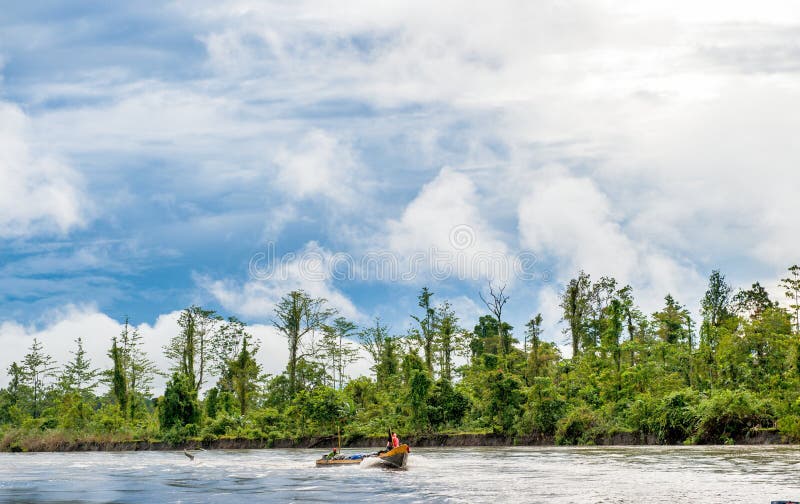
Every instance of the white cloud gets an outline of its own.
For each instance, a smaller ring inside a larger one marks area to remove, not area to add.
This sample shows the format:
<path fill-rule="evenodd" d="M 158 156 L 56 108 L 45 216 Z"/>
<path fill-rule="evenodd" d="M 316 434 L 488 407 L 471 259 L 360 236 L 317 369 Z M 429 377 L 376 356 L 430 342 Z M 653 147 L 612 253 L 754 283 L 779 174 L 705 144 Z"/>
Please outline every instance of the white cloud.
<path fill-rule="evenodd" d="M 343 316 L 357 321 L 364 318 L 349 298 L 334 286 L 330 265 L 333 264 L 331 252 L 310 241 L 300 252 L 282 258 L 266 257 L 255 257 L 251 264 L 251 274 L 253 278 L 242 285 L 230 280 L 218 280 L 205 276 L 196 276 L 196 281 L 200 287 L 210 293 L 226 310 L 239 315 L 260 320 L 268 320 L 272 317 L 276 303 L 286 294 L 293 290 L 302 289 L 313 297 L 326 299 L 330 307 L 335 308 Z"/>
<path fill-rule="evenodd" d="M 57 233 L 64 234 L 74 228 L 86 225 L 88 203 L 82 189 L 82 179 L 77 173 L 64 163 L 42 152 L 30 142 L 29 120 L 19 107 L 0 101 L 0 189 L 0 238 L 27 236 L 44 233 Z"/>
<path fill-rule="evenodd" d="M 277 185 L 292 199 L 323 197 L 336 203 L 336 208 L 357 206 L 363 197 L 363 183 L 365 175 L 355 153 L 351 147 L 331 134 L 321 130 L 313 130 L 302 137 L 296 145 L 280 147 L 272 160 L 278 166 Z"/>
<path fill-rule="evenodd" d="M 483 213 L 490 210 L 481 205 L 482 195 L 469 175 L 445 166 L 435 178 L 423 186 L 417 195 L 406 207 L 398 220 L 391 220 L 387 223 L 388 233 L 382 244 L 391 252 L 403 259 L 401 263 L 409 265 L 414 264 L 412 257 L 423 258 L 418 264 L 420 274 L 430 276 L 438 280 L 457 278 L 475 281 L 488 278 L 502 282 L 513 281 L 513 261 L 508 255 L 508 248 Z"/>
<path fill-rule="evenodd" d="M 626 214 L 615 213 L 609 197 L 589 178 L 573 176 L 562 170 L 541 171 L 530 189 L 529 196 L 521 201 L 519 207 L 519 232 L 523 246 L 557 259 L 560 264 L 560 278 L 562 282 L 581 269 L 594 276 L 613 276 L 623 284 L 631 283 L 642 296 L 645 310 L 652 310 L 660 306 L 660 297 L 669 292 L 680 297 L 686 294 L 697 294 L 694 288 L 701 280 L 695 270 L 635 235 L 625 225 Z"/>

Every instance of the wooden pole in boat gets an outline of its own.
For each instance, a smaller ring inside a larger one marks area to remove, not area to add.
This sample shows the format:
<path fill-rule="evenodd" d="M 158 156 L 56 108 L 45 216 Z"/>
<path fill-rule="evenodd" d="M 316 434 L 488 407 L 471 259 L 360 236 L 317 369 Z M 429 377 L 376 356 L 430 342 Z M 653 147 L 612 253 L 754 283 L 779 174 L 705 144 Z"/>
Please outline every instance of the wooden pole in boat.
<path fill-rule="evenodd" d="M 341 452 L 341 441 L 340 426 L 341 425 L 337 424 L 337 428 L 338 446 L 338 450 L 340 454 Z"/>

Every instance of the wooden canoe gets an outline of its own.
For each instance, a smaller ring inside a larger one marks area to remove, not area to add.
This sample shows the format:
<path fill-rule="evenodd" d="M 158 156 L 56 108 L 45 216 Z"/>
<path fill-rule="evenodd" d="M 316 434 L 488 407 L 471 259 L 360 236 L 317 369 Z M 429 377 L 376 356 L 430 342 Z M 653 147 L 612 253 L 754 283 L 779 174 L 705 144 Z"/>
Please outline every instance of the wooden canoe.
<path fill-rule="evenodd" d="M 397 447 L 387 452 L 378 455 L 379 460 L 386 465 L 393 468 L 405 468 L 410 451 L 408 444 L 402 444 Z"/>
<path fill-rule="evenodd" d="M 357 465 L 361 463 L 363 459 L 360 458 L 356 459 L 351 459 L 347 458 L 341 459 L 328 459 L 323 458 L 316 460 L 316 466 L 324 466 L 347 465 Z"/>

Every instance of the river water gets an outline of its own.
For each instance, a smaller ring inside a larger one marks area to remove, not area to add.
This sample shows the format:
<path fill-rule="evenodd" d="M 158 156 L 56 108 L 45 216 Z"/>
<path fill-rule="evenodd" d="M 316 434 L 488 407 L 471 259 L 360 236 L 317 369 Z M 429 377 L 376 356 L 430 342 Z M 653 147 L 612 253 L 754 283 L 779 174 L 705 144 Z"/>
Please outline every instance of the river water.
<path fill-rule="evenodd" d="M 360 466 L 314 467 L 321 450 L 228 450 L 197 452 L 193 462 L 179 452 L 65 453 L 0 454 L 0 502 L 51 503 L 88 502 L 144 503 L 249 502 L 423 502 L 570 503 L 765 503 L 780 499 L 800 499 L 800 449 L 789 447 L 627 447 L 521 448 L 445 448 L 413 449 L 406 471 L 383 469 L 368 459 Z"/>

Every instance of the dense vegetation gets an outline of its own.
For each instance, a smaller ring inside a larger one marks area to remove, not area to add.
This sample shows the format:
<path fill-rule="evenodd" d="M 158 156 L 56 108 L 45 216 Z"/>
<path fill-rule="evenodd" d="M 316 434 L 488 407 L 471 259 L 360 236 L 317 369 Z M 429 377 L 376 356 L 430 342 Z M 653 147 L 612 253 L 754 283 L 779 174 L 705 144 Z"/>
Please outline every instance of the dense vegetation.
<path fill-rule="evenodd" d="M 260 347 L 243 322 L 194 306 L 182 312 L 175 335 L 163 349 L 173 366 L 167 371 L 159 371 L 142 349 L 141 335 L 128 325 L 110 340 L 107 369 L 98 371 L 89 360 L 79 338 L 71 360 L 59 368 L 37 339 L 23 358 L 8 368 L 9 384 L 0 391 L 0 449 L 20 450 L 79 440 L 163 440 L 178 443 L 189 438 L 209 440 L 225 437 L 269 439 L 329 435 L 340 427 L 347 436 L 383 435 L 389 426 L 403 434 L 438 432 L 476 432 L 551 439 L 560 444 L 593 443 L 619 432 L 667 443 L 728 443 L 759 431 L 775 431 L 790 439 L 800 439 L 800 267 L 793 266 L 782 283 L 788 301 L 783 308 L 757 283 L 735 293 L 718 271 L 712 272 L 697 323 L 685 307 L 668 294 L 660 311 L 646 316 L 635 304 L 632 289 L 606 277 L 594 281 L 582 272 L 561 293 L 562 323 L 574 354 L 566 358 L 553 343 L 542 340 L 542 316 L 535 314 L 522 330 L 516 330 L 503 320 L 503 309 L 510 300 L 503 289 L 492 288 L 483 296 L 488 313 L 465 328 L 447 301 L 436 303 L 433 292 L 423 288 L 412 316 L 414 329 L 396 336 L 379 320 L 362 329 L 336 314 L 323 299 L 316 299 L 301 291 L 290 292 L 276 305 L 272 323 L 288 342 L 289 358 L 285 372 L 276 376 L 264 376 L 256 359 Z M 348 377 L 347 368 L 357 357 L 359 343 L 373 361 L 373 376 Z M 169 378 L 163 394 L 154 398 L 151 388 L 155 374 L 164 372 Z"/>

